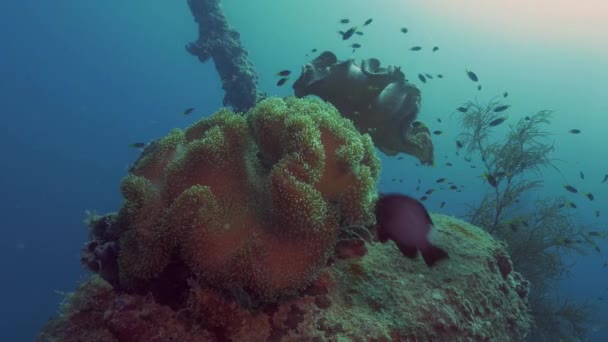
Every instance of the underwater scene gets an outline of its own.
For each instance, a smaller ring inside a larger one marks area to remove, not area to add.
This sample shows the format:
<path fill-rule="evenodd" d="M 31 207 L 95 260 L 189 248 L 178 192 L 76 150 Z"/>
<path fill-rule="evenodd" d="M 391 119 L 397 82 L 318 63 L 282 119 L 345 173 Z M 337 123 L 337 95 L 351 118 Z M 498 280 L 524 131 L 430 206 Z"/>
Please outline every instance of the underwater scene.
<path fill-rule="evenodd" d="M 129 1 L 5 0 L 0 5 L 2 53 L 0 68 L 0 98 L 3 104 L 0 140 L 4 153 L 0 177 L 2 193 L 0 266 L 3 270 L 0 341 L 548 341 L 608 341 L 608 135 L 608 3 L 601 0 L 449 0 L 252 1 L 236 0 Z"/>

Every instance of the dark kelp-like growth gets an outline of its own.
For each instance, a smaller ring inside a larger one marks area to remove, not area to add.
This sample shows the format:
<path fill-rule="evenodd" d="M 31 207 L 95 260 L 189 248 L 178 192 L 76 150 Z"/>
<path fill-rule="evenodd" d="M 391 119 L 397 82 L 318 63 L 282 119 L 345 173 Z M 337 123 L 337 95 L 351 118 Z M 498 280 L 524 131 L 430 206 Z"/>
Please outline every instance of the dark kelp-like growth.
<path fill-rule="evenodd" d="M 498 101 L 491 101 L 487 104 L 469 102 L 463 105 L 462 131 L 458 137 L 469 156 L 474 155 L 479 157 L 484 170 L 484 178 L 490 188 L 486 193 L 479 204 L 470 206 L 467 216 L 472 224 L 482 227 L 495 236 L 506 241 L 512 256 L 513 266 L 531 282 L 530 303 L 535 324 L 533 331 L 527 337 L 528 341 L 560 340 L 570 337 L 582 338 L 587 332 L 585 328 L 592 320 L 592 307 L 585 303 L 580 304 L 558 298 L 556 281 L 564 277 L 571 267 L 566 257 L 575 252 L 585 254 L 592 249 L 599 250 L 595 241 L 596 237 L 589 234 L 586 228 L 578 222 L 563 198 L 551 200 L 543 199 L 527 205 L 528 211 L 521 209 L 522 196 L 531 190 L 543 187 L 542 172 L 546 167 L 554 167 L 551 157 L 554 148 L 549 139 L 550 133 L 546 130 L 553 112 L 544 110 L 520 119 L 508 132 L 504 138 L 496 138 L 493 122 L 505 115 L 498 109 L 505 106 Z"/>
<path fill-rule="evenodd" d="M 341 115 L 351 120 L 360 132 L 371 136 L 376 147 L 385 154 L 391 156 L 401 153 L 409 154 L 419 159 L 422 164 L 429 165 L 434 164 L 434 150 L 429 128 L 422 122 L 417 120 L 421 98 L 420 89 L 408 82 L 401 68 L 396 66 L 383 67 L 377 58 L 369 58 L 357 63 L 351 58 L 339 61 L 334 53 L 325 51 L 311 61 L 303 65 L 301 74 L 293 86 L 295 97 L 315 95 L 337 107 Z"/>

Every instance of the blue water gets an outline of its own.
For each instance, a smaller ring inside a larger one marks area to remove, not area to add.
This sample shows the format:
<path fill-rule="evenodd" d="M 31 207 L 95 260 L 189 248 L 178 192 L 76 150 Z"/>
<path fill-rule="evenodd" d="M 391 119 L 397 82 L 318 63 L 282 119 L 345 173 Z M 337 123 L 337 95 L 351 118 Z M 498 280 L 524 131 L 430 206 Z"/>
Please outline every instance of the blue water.
<path fill-rule="evenodd" d="M 63 292 L 71 291 L 86 274 L 79 264 L 79 251 L 88 234 L 83 222 L 86 209 L 104 213 L 117 210 L 121 203 L 118 184 L 139 152 L 128 147 L 130 143 L 156 139 L 175 127 L 184 127 L 219 108 L 223 94 L 213 63 L 202 64 L 184 51 L 184 44 L 197 38 L 197 30 L 185 1 L 137 0 L 133 1 L 3 0 L 0 4 L 0 95 L 1 105 L 0 144 L 3 153 L 0 165 L 0 268 L 1 272 L 0 341 L 31 341 L 45 321 L 55 314 Z M 418 119 L 446 133 L 434 138 L 438 162 L 435 168 L 419 168 L 410 156 L 400 160 L 382 156 L 384 170 L 380 190 L 413 193 L 419 177 L 426 186 L 443 176 L 467 187 L 463 193 L 444 192 L 426 202 L 428 209 L 458 216 L 465 213 L 465 203 L 476 203 L 485 189 L 480 170 L 471 169 L 453 156 L 453 141 L 458 132 L 448 115 L 464 101 L 475 98 L 483 101 L 508 89 L 510 102 L 520 117 L 542 109 L 556 110 L 553 125 L 556 164 L 561 172 L 546 170 L 544 189 L 528 195 L 530 200 L 566 194 L 560 186 L 567 182 L 595 193 L 594 203 L 579 197 L 578 220 L 597 229 L 606 229 L 608 184 L 599 184 L 608 167 L 605 156 L 607 117 L 608 46 L 599 38 L 547 43 L 501 36 L 471 24 L 471 18 L 484 13 L 450 13 L 420 1 L 332 1 L 285 2 L 281 1 L 224 1 L 224 8 L 232 25 L 239 30 L 259 74 L 261 89 L 274 96 L 290 95 L 290 87 L 276 88 L 275 72 L 285 69 L 299 70 L 310 48 L 331 49 L 342 59 L 350 57 L 353 51 L 337 37 L 338 20 L 344 16 L 361 22 L 371 16 L 375 20 L 360 40 L 364 47 L 355 53 L 354 58 L 378 57 L 384 64 L 402 65 L 405 75 L 428 71 L 445 73 L 447 79 L 422 85 L 422 110 Z M 600 319 L 608 322 L 608 307 L 598 297 L 608 299 L 608 269 L 601 266 L 608 258 L 606 240 L 599 245 L 603 253 L 572 257 L 575 264 L 570 278 L 562 281 L 563 294 L 579 300 L 592 300 L 600 306 Z M 464 68 L 473 68 L 482 79 L 483 91 L 479 93 L 464 76 Z M 410 45 L 438 45 L 442 48 L 434 55 L 408 53 Z M 608 326 L 596 326 L 592 341 L 608 340 Z M 187 107 L 197 108 L 192 116 L 179 115 Z M 397 31 L 402 25 L 411 29 L 406 38 Z M 576 127 L 584 132 L 579 135 L 568 134 L 567 130 Z M 595 209 L 603 210 L 599 220 L 592 215 Z M 586 180 L 578 179 L 579 170 L 585 171 Z M 443 167 L 446 161 L 454 162 L 454 168 Z M 392 178 L 403 178 L 403 183 L 392 182 Z M 439 202 L 447 202 L 440 211 Z"/>

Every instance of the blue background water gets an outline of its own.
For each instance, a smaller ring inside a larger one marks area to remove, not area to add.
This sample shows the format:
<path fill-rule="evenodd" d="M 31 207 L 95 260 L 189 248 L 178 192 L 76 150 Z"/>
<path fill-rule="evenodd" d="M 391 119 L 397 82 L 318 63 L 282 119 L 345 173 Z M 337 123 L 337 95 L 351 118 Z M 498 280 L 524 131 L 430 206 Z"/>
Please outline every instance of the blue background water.
<path fill-rule="evenodd" d="M 3 153 L 0 171 L 0 269 L 3 275 L 0 290 L 0 341 L 31 341 L 41 325 L 54 314 L 63 296 L 56 291 L 70 291 L 85 274 L 79 263 L 79 250 L 88 233 L 83 223 L 85 209 L 103 213 L 116 210 L 120 205 L 119 182 L 139 152 L 128 147 L 129 143 L 151 140 L 166 134 L 171 127 L 184 127 L 219 108 L 223 94 L 212 63 L 202 64 L 185 52 L 184 44 L 196 38 L 196 27 L 185 1 L 145 1 L 5 0 L 0 3 L 0 95 L 1 105 L 0 144 Z M 593 203 L 577 197 L 579 220 L 600 229 L 605 229 L 608 215 L 608 184 L 599 184 L 608 169 L 605 153 L 608 110 L 608 44 L 593 34 L 608 28 L 574 15 L 584 16 L 585 12 L 570 12 L 569 20 L 561 22 L 559 16 L 537 24 L 533 17 L 521 25 L 511 16 L 513 9 L 477 8 L 470 0 L 458 0 L 444 6 L 438 1 L 331 1 L 283 1 L 224 1 L 224 8 L 233 26 L 238 29 L 260 76 L 260 88 L 272 95 L 289 96 L 290 87 L 276 88 L 276 71 L 288 68 L 297 73 L 311 48 L 332 49 L 340 59 L 377 57 L 385 64 L 401 65 L 406 74 L 423 89 L 422 110 L 418 118 L 445 134 L 434 137 L 438 162 L 435 168 L 420 168 L 407 156 L 402 160 L 383 157 L 384 169 L 380 189 L 413 193 L 419 177 L 425 190 L 438 177 L 446 177 L 466 187 L 463 193 L 441 191 L 426 202 L 429 209 L 462 216 L 466 204 L 478 201 L 485 188 L 478 169 L 472 169 L 454 156 L 453 141 L 458 132 L 456 119 L 449 120 L 453 109 L 468 99 L 486 100 L 508 90 L 513 120 L 542 109 L 556 110 L 553 124 L 556 164 L 561 172 L 546 170 L 544 189 L 526 197 L 530 199 L 565 195 L 561 185 L 568 182 L 597 196 Z M 608 308 L 596 297 L 608 295 L 608 269 L 601 266 L 608 258 L 605 252 L 577 258 L 571 279 L 562 283 L 564 295 L 598 302 L 603 319 L 608 321 Z M 343 16 L 357 22 L 375 18 L 362 36 L 343 43 L 335 31 L 345 28 L 337 23 Z M 446 79 L 420 84 L 415 77 L 419 72 L 442 73 Z M 484 89 L 479 93 L 463 72 L 468 67 L 479 75 Z M 607 8 L 595 0 L 580 1 L 594 6 L 594 14 L 608 18 Z M 408 51 L 414 45 L 441 47 L 437 53 Z M 608 337 L 608 328 L 599 326 L 593 337 L 598 342 Z M 356 41 L 364 46 L 354 54 L 347 45 Z M 190 117 L 178 115 L 187 107 L 197 107 Z M 576 127 L 584 132 L 579 135 L 568 134 L 567 130 Z M 548 2 L 537 0 L 540 16 Z M 597 220 L 592 213 L 598 208 L 604 215 Z M 585 171 L 586 180 L 578 179 L 579 170 Z M 407 35 L 398 31 L 404 26 L 410 29 Z M 439 202 L 445 201 L 447 206 L 439 211 Z M 496 132 L 506 133 L 506 124 Z M 443 166 L 449 160 L 455 167 Z M 564 31 L 552 33 L 556 26 Z M 402 177 L 403 183 L 390 181 Z M 600 247 L 607 251 L 605 240 Z"/>

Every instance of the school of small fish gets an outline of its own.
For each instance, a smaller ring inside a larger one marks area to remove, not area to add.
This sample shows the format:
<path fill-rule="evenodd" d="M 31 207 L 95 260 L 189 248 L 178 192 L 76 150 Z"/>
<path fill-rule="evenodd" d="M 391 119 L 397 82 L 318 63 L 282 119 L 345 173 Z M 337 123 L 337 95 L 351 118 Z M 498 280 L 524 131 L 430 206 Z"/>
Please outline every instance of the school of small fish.
<path fill-rule="evenodd" d="M 397 209 L 407 210 L 411 212 L 417 212 L 420 222 L 406 228 L 410 231 L 402 231 L 400 227 L 392 226 L 389 222 L 381 224 L 385 238 L 394 240 L 406 256 L 415 255 L 417 246 L 408 246 L 406 240 L 412 236 L 421 240 L 425 239 L 428 231 L 428 225 L 432 225 L 424 207 L 420 202 L 428 201 L 435 194 L 441 191 L 462 192 L 466 186 L 456 184 L 445 177 L 434 180 L 434 186 L 427 189 L 417 200 L 406 196 L 398 195 L 385 196 L 377 208 L 377 213 L 384 215 L 398 215 Z M 339 25 L 344 25 L 345 29 L 337 31 L 341 41 L 349 41 L 348 47 L 352 50 L 353 54 L 363 47 L 363 43 L 350 39 L 361 39 L 373 21 L 371 17 L 359 25 L 352 25 L 350 18 L 342 18 L 337 21 Z M 496 115 L 486 123 L 488 127 L 498 127 L 507 121 L 509 117 L 506 113 L 512 108 L 511 104 L 498 103 L 489 109 Z M 510 176 L 502 172 L 486 173 L 481 174 L 482 179 L 490 188 L 501 188 Z M 428 266 L 432 266 L 437 261 L 448 257 L 446 253 L 438 248 L 433 247 L 428 250 L 420 250 Z M 564 184 L 563 189 L 571 195 L 582 196 L 589 202 L 596 201 L 593 193 L 579 190 L 574 184 Z M 434 45 L 427 47 L 416 44 L 406 46 L 408 50 L 421 57 L 427 52 L 434 53 L 440 50 L 439 46 Z M 474 71 L 467 68 L 464 72 L 464 78 L 473 83 L 478 92 L 483 90 L 479 75 Z M 292 73 L 291 69 L 282 69 L 275 73 L 277 87 L 282 87 L 289 81 Z M 426 84 L 431 80 L 444 79 L 443 73 L 417 72 L 417 78 L 422 84 Z M 516 233 L 523 226 L 528 227 L 527 221 L 506 221 L 505 225 L 511 232 Z M 151 143 L 139 141 L 127 145 L 131 148 L 142 151 Z M 560 208 L 578 209 L 577 204 L 572 200 L 567 200 L 560 204 Z M 587 231 L 588 236 L 604 238 L 608 235 L 607 231 Z M 460 156 L 459 152 L 468 143 L 455 139 L 456 155 Z M 411 35 L 409 28 L 403 26 L 398 29 L 406 39 Z M 557 242 L 565 245 L 577 243 L 581 241 L 563 238 Z M 185 117 L 195 112 L 195 107 L 188 107 L 180 113 Z M 477 168 L 470 156 L 465 155 L 464 160 L 470 168 Z M 465 115 L 469 112 L 470 108 L 466 106 L 458 106 L 456 111 Z M 567 132 L 577 136 L 583 132 L 578 128 L 571 128 Z M 440 129 L 430 131 L 434 136 L 443 136 L 445 131 Z M 449 207 L 447 201 L 440 200 L 439 209 Z M 415 190 L 417 192 L 421 191 L 422 180 L 418 179 Z M 307 56 L 318 52 L 318 48 L 312 48 L 305 54 Z M 600 209 L 594 209 L 594 215 L 597 220 L 601 215 Z M 405 179 L 395 177 L 390 180 L 402 184 Z M 585 173 L 581 170 L 579 174 L 580 181 L 585 181 Z M 599 183 L 604 184 L 608 182 L 607 172 Z M 502 99 L 508 99 L 509 91 L 502 91 Z M 445 161 L 445 167 L 455 167 L 451 161 Z M 436 117 L 437 124 L 443 124 L 442 117 Z M 531 121 L 531 116 L 523 116 L 524 121 Z M 412 126 L 419 126 L 424 125 L 416 120 Z M 595 184 L 587 187 L 594 189 L 599 185 Z M 485 158 L 481 157 L 482 164 L 486 162 Z M 398 156 L 396 160 L 402 160 L 403 156 Z M 603 266 L 608 268 L 608 260 Z M 600 247 L 594 246 L 598 252 Z"/>

